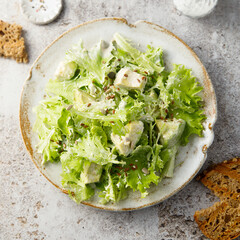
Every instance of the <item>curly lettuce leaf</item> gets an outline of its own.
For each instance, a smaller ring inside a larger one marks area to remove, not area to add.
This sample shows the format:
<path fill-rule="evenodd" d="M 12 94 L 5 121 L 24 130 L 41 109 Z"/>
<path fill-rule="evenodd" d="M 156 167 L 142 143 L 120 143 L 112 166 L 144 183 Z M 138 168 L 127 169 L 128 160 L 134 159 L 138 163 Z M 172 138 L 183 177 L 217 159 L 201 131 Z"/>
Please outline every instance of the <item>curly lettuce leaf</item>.
<path fill-rule="evenodd" d="M 74 97 L 73 90 L 87 86 L 88 86 L 92 83 L 93 79 L 91 76 L 87 76 L 87 77 L 80 75 L 74 79 L 66 81 L 61 81 L 50 79 L 46 87 L 46 91 L 49 95 L 53 94 L 58 96 L 62 96 L 67 99 L 68 99 L 69 103 L 73 103 L 74 99 Z"/>
<path fill-rule="evenodd" d="M 108 69 L 108 65 L 111 60 L 113 57 L 111 53 L 111 51 L 106 51 L 104 42 L 100 42 L 92 48 L 89 51 L 84 48 L 83 43 L 81 40 L 77 45 L 73 46 L 73 48 L 67 52 L 67 60 L 70 61 L 76 62 L 80 67 L 81 68 L 86 70 L 92 77 L 94 79 L 98 82 L 102 84 L 105 80 L 106 72 Z M 109 47 L 113 47 L 112 45 Z"/>
<path fill-rule="evenodd" d="M 61 156 L 62 172 L 61 177 L 62 175 L 62 180 L 61 180 L 63 188 L 69 189 L 68 193 L 71 198 L 77 203 L 81 202 L 90 198 L 94 195 L 94 190 L 89 184 L 85 184 L 81 181 L 80 176 L 80 175 L 83 170 L 84 159 L 68 152 L 64 152 Z"/>
<path fill-rule="evenodd" d="M 197 94 L 203 89 L 196 80 L 196 78 L 191 74 L 191 70 L 186 68 L 181 65 L 174 65 L 173 71 L 169 74 L 168 79 L 166 83 L 166 88 L 172 97 L 173 101 L 169 108 L 169 114 L 174 116 L 175 118 L 182 119 L 186 121 L 186 125 L 185 129 L 181 138 L 181 144 L 185 145 L 188 143 L 190 135 L 195 134 L 202 136 L 202 132 L 204 128 L 202 122 L 207 118 L 205 117 L 202 102 L 202 98 Z"/>
<path fill-rule="evenodd" d="M 102 138 L 97 135 L 89 134 L 91 133 L 87 132 L 86 136 L 82 137 L 74 146 L 68 149 L 68 152 L 74 155 L 75 156 L 83 158 L 91 162 L 93 162 L 100 165 L 105 165 L 109 163 L 124 164 L 124 162 L 121 162 L 115 159 L 118 157 L 116 155 L 112 153 L 110 148 L 106 147 L 102 144 Z"/>
<path fill-rule="evenodd" d="M 135 191 L 139 190 L 141 194 L 141 197 L 144 197 L 148 195 L 147 189 L 149 188 L 151 183 L 153 183 L 157 185 L 159 181 L 159 177 L 155 174 L 155 169 L 150 168 L 150 158 L 152 154 L 152 148 L 149 146 L 138 146 L 132 153 L 130 157 L 123 157 L 124 161 L 126 162 L 125 169 L 127 169 L 126 186 L 129 187 Z M 147 174 L 143 172 L 143 168 L 148 169 L 149 173 Z"/>
<path fill-rule="evenodd" d="M 37 113 L 37 118 L 35 122 L 33 130 L 38 133 L 39 140 L 39 144 L 37 146 L 37 151 L 42 154 L 42 164 L 44 164 L 48 161 L 54 162 L 59 160 L 61 148 L 58 142 L 62 141 L 62 134 L 58 126 L 58 121 L 62 115 L 64 100 L 60 97 L 53 97 L 46 100 L 41 101 L 40 105 L 39 105 L 33 110 Z"/>
<path fill-rule="evenodd" d="M 101 179 L 100 183 L 96 184 L 99 189 L 101 190 L 98 196 L 102 198 L 101 202 L 104 204 L 105 204 L 111 201 L 116 202 L 120 201 L 122 199 L 126 198 L 127 196 L 126 180 L 123 176 L 119 176 L 111 173 L 113 166 L 112 168 L 112 164 L 109 164 L 105 166 L 104 172 Z"/>
<path fill-rule="evenodd" d="M 118 47 L 122 50 L 126 52 L 131 56 L 133 60 L 133 64 L 145 69 L 147 71 L 152 74 L 156 71 L 157 73 L 161 73 L 164 69 L 164 67 L 160 65 L 162 63 L 156 58 L 161 58 L 162 54 L 161 50 L 159 49 L 148 48 L 148 51 L 144 54 L 140 51 L 129 44 L 120 34 L 116 33 L 114 35 L 114 39 L 116 42 Z M 155 56 L 158 55 L 158 57 Z"/>
<path fill-rule="evenodd" d="M 41 154 L 42 154 L 42 160 L 41 164 L 43 165 L 48 161 L 54 162 L 55 161 L 59 161 L 59 156 L 60 156 L 59 152 L 61 151 L 61 148 L 57 142 L 53 140 L 53 139 L 61 140 L 61 136 L 58 131 L 54 128 L 50 130 L 49 129 L 45 131 L 46 136 L 43 137 L 45 138 L 42 138 L 37 146 L 37 152 Z"/>

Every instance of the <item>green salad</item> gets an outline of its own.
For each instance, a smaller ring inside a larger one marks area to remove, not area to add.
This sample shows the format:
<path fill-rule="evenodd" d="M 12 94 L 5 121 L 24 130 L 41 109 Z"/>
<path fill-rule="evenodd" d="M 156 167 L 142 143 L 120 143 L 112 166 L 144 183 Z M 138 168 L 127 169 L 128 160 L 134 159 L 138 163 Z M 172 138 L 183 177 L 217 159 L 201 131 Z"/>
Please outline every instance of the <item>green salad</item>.
<path fill-rule="evenodd" d="M 69 195 L 74 201 L 79 202 L 90 199 L 94 194 L 98 194 L 101 203 L 116 202 L 127 197 L 129 191 L 140 191 L 142 199 L 148 195 L 148 190 L 152 184 L 158 185 L 164 177 L 172 177 L 174 173 L 175 161 L 179 146 L 188 144 L 190 134 L 196 134 L 202 136 L 203 127 L 202 123 L 206 117 L 203 113 L 203 104 L 202 99 L 198 94 L 202 89 L 190 69 L 186 69 L 183 65 L 173 65 L 172 70 L 168 71 L 165 67 L 162 48 L 158 47 L 147 46 L 144 52 L 137 49 L 119 34 L 117 32 L 110 43 L 102 41 L 89 50 L 85 49 L 82 42 L 76 45 L 66 53 L 65 61 L 58 66 L 54 78 L 49 80 L 46 87 L 47 96 L 34 110 L 37 116 L 34 128 L 39 137 L 38 151 L 42 156 L 42 164 L 61 162 L 62 168 L 62 186 L 69 190 Z"/>

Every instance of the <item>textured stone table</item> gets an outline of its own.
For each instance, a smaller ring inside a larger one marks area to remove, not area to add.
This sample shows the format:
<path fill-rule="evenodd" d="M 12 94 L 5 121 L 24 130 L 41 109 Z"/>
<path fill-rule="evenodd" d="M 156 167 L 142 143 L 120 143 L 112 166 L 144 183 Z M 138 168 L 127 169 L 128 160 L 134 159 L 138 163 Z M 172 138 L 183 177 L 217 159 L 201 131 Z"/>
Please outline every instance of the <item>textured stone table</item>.
<path fill-rule="evenodd" d="M 36 26 L 27 21 L 21 14 L 17 0 L 1 0 L 0 19 L 11 22 L 15 22 L 23 26 L 30 59 L 29 64 L 18 64 L 14 61 L 1 58 L 0 63 L 0 166 L 0 239 L 6 240 L 19 239 L 61 239 L 65 240 L 82 239 L 118 239 L 122 240 L 127 239 L 205 239 L 202 235 L 193 219 L 195 210 L 207 207 L 217 200 L 208 190 L 195 180 L 172 198 L 156 206 L 133 212 L 115 213 L 102 211 L 76 204 L 54 187 L 40 174 L 31 161 L 24 147 L 20 134 L 18 119 L 18 107 L 22 85 L 27 76 L 30 66 L 43 49 L 59 35 L 70 28 L 88 20 L 97 18 L 117 16 L 126 18 L 131 24 L 140 19 L 151 21 L 168 29 L 177 35 L 193 48 L 205 65 L 213 82 L 217 94 L 219 115 L 215 130 L 215 140 L 208 152 L 208 157 L 203 169 L 211 164 L 240 155 L 240 71 L 239 67 L 240 39 L 240 2 L 236 0 L 220 0 L 214 12 L 206 18 L 197 20 L 186 17 L 177 12 L 170 0 L 123 0 L 119 1 L 101 0 L 65 0 L 63 10 L 59 17 L 51 24 L 44 26 Z"/>

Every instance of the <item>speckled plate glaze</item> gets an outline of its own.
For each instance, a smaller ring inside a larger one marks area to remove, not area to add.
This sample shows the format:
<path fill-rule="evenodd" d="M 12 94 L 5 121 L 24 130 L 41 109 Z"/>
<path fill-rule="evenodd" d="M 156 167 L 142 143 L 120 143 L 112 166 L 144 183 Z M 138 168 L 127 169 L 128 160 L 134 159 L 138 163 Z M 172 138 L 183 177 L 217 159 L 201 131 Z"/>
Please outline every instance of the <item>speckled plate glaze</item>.
<path fill-rule="evenodd" d="M 128 198 L 116 204 L 110 203 L 106 205 L 101 205 L 98 201 L 98 197 L 96 196 L 90 200 L 82 203 L 90 206 L 102 209 L 116 211 L 122 211 L 139 209 L 159 203 L 175 194 L 190 182 L 200 169 L 205 161 L 207 148 L 213 143 L 214 134 L 212 129 L 217 117 L 217 110 L 215 93 L 212 84 L 206 71 L 203 65 L 195 53 L 180 39 L 172 33 L 165 29 L 157 25 L 144 21 L 138 21 L 134 25 L 128 24 L 126 20 L 121 18 L 105 18 L 84 23 L 71 29 L 63 34 L 47 47 L 37 59 L 32 66 L 28 77 L 23 88 L 20 104 L 20 125 L 23 138 L 27 149 L 35 165 L 40 171 L 52 184 L 66 193 L 66 189 L 62 189 L 60 176 L 61 170 L 61 164 L 48 164 L 45 166 L 41 166 L 41 155 L 36 152 L 36 146 L 38 139 L 37 135 L 32 131 L 33 125 L 36 117 L 32 110 L 44 96 L 44 89 L 47 82 L 53 75 L 60 61 L 64 59 L 67 50 L 81 39 L 83 40 L 87 48 L 95 44 L 100 40 L 110 41 L 114 33 L 118 32 L 138 46 L 142 50 L 149 44 L 162 47 L 166 56 L 165 61 L 168 68 L 171 68 L 172 63 L 183 64 L 187 67 L 192 69 L 193 73 L 204 88 L 202 95 L 205 102 L 205 113 L 207 118 L 204 124 L 204 137 L 192 136 L 188 145 L 181 148 L 177 157 L 174 177 L 170 179 L 165 179 L 157 186 L 152 187 L 148 196 L 142 199 L 138 192 L 130 192 Z"/>

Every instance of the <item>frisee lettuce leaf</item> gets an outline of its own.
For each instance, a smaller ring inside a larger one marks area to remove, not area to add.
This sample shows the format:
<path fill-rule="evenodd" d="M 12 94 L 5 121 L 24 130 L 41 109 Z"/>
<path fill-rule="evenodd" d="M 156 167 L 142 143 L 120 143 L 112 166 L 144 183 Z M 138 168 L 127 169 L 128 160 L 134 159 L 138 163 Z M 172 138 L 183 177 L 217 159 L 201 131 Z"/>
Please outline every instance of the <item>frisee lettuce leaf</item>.
<path fill-rule="evenodd" d="M 195 134 L 202 136 L 203 127 L 202 122 L 207 118 L 204 114 L 202 99 L 198 94 L 203 89 L 196 80 L 196 78 L 191 74 L 191 70 L 186 68 L 181 65 L 174 65 L 173 71 L 169 74 L 168 79 L 166 84 L 166 88 L 171 95 L 174 102 L 169 108 L 170 114 L 174 114 L 172 115 L 176 118 L 186 120 L 186 126 L 181 139 L 181 144 L 185 145 L 188 143 L 190 135 Z"/>

